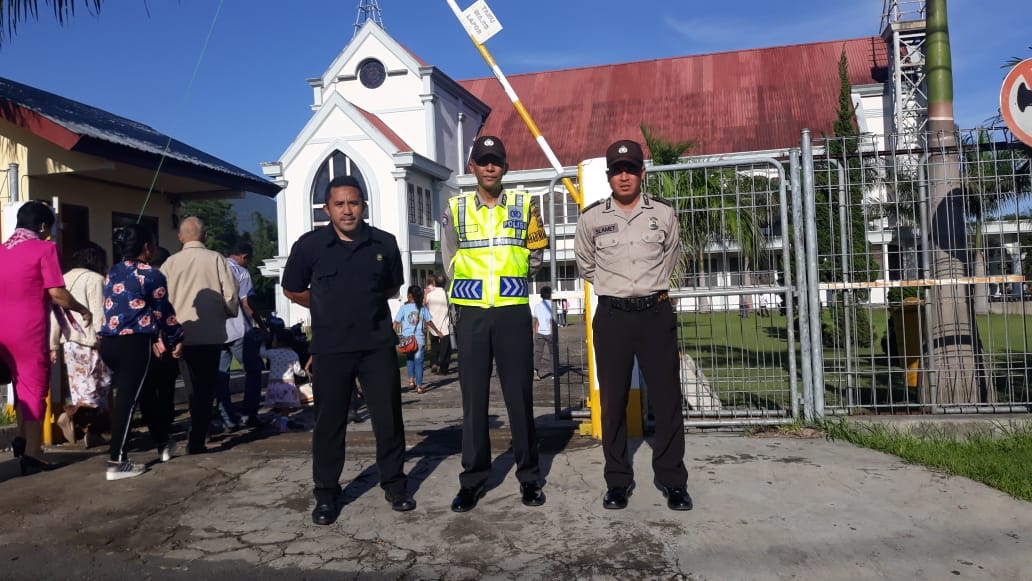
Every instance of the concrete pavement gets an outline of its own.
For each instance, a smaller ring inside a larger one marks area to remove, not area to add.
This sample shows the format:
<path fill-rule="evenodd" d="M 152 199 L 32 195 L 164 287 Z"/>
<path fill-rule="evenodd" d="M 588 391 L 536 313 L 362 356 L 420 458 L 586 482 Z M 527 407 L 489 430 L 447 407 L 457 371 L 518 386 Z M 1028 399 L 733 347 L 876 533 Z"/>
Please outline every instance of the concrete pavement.
<path fill-rule="evenodd" d="M 730 433 L 689 434 L 686 461 L 696 509 L 683 514 L 667 510 L 662 496 L 652 485 L 649 442 L 636 440 L 633 447 L 638 486 L 626 511 L 603 510 L 602 453 L 596 442 L 577 435 L 575 422 L 554 420 L 548 407 L 539 408 L 547 503 L 537 508 L 523 507 L 513 473 L 504 410 L 496 400 L 495 460 L 487 496 L 468 514 L 449 511 L 460 468 L 457 389 L 453 376 L 434 383 L 438 388 L 424 396 L 404 395 L 410 483 L 419 507 L 408 513 L 392 513 L 377 486 L 369 421 L 351 426 L 349 458 L 343 478 L 346 502 L 338 522 L 326 528 L 310 524 L 310 433 L 241 433 L 225 435 L 219 452 L 153 464 L 143 477 L 106 482 L 102 451 L 55 450 L 51 456 L 72 463 L 51 473 L 22 477 L 8 454 L 0 463 L 0 579 L 324 579 L 355 578 L 432 579 L 875 579 L 1032 579 L 1032 505 L 964 478 L 948 477 L 884 454 L 822 439 L 749 437 Z M 135 451 L 136 461 L 155 462 L 154 451 Z"/>

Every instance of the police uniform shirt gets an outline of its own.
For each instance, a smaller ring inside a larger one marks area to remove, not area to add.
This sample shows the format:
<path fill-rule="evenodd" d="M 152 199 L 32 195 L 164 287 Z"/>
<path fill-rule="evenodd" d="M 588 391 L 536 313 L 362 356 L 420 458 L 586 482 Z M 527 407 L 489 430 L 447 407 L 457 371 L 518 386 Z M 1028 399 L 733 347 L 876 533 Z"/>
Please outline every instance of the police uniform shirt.
<path fill-rule="evenodd" d="M 642 193 L 635 208 L 628 213 L 618 207 L 611 196 L 587 207 L 581 214 L 576 227 L 575 253 L 580 276 L 594 285 L 595 291 L 599 296 L 628 297 L 643 297 L 670 289 L 669 279 L 681 254 L 680 225 L 675 211 L 667 201 Z"/>
<path fill-rule="evenodd" d="M 446 208 L 441 221 L 443 233 L 441 247 L 442 259 L 446 272 L 446 276 L 451 281 L 454 277 L 454 269 L 452 263 L 452 259 L 455 255 L 459 245 L 459 240 L 450 204 L 446 204 Z M 529 267 L 528 278 L 533 278 L 540 268 L 542 263 L 544 248 L 531 249 L 529 256 Z M 499 196 L 496 206 L 491 210 L 502 212 L 506 211 L 506 205 L 510 192 L 517 193 L 513 191 L 505 191 Z M 543 226 L 540 210 L 535 199 L 532 197 L 530 203 L 530 211 L 537 224 Z M 475 209 L 478 211 L 487 206 L 481 199 L 478 193 L 473 196 L 475 203 Z"/>
<path fill-rule="evenodd" d="M 329 353 L 363 351 L 396 345 L 397 341 L 387 300 L 404 282 L 401 258 L 396 239 L 392 234 L 363 223 L 362 231 L 353 242 L 341 240 L 331 224 L 301 236 L 293 246 L 282 276 L 281 287 L 292 292 L 310 291 L 312 338 L 310 349 L 311 353 Z"/>

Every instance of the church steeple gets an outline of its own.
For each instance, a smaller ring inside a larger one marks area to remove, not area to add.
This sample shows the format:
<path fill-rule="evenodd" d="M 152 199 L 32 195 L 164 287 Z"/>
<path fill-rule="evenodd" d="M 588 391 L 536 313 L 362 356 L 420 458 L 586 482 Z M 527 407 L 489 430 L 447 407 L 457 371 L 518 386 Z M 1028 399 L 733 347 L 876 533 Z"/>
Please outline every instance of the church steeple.
<path fill-rule="evenodd" d="M 360 0 L 358 7 L 357 17 L 354 27 L 354 34 L 356 34 L 365 23 L 370 20 L 382 28 L 384 28 L 381 11 L 377 0 Z"/>

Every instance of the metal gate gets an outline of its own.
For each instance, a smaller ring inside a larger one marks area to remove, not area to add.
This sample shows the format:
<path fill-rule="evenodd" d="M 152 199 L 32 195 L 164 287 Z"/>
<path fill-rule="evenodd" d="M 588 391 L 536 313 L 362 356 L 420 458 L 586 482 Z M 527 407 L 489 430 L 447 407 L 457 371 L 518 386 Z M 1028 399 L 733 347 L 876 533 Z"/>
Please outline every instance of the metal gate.
<path fill-rule="evenodd" d="M 1032 271 L 1032 165 L 1028 148 L 1014 142 L 1004 130 L 983 129 L 956 133 L 950 141 L 923 137 L 923 149 L 894 150 L 895 137 L 812 138 L 803 130 L 800 147 L 761 154 L 737 154 L 648 169 L 643 189 L 671 201 L 680 216 L 684 257 L 675 272 L 672 293 L 678 313 L 685 423 L 689 428 L 779 423 L 854 413 L 958 413 L 1029 412 L 1032 408 L 1032 281 L 1026 273 Z M 590 414 L 576 404 L 588 401 L 590 364 L 586 336 L 563 353 L 570 369 L 577 371 L 556 384 L 556 397 L 574 416 Z M 572 222 L 550 225 L 554 241 L 551 279 L 572 278 Z M 570 172 L 553 179 L 548 206 L 552 217 L 569 202 L 556 184 Z"/>
<path fill-rule="evenodd" d="M 788 239 L 789 203 L 785 168 L 779 160 L 768 156 L 739 156 L 733 160 L 703 161 L 649 168 L 642 190 L 666 198 L 676 209 L 681 222 L 683 257 L 675 271 L 671 295 L 678 314 L 683 402 L 686 426 L 699 427 L 788 423 L 798 416 L 801 402 L 797 331 L 790 322 L 797 320 L 792 283 L 790 250 L 799 243 Z M 554 218 L 563 206 L 564 192 L 556 187 L 560 179 L 577 176 L 571 173 L 555 176 L 550 189 L 550 198 L 544 204 L 553 239 L 551 277 L 553 284 L 572 275 L 572 225 L 555 224 Z M 591 387 L 589 349 L 570 354 L 569 345 L 560 357 L 572 372 L 556 378 L 556 413 L 578 400 L 588 402 Z M 586 416 L 590 413 L 573 408 L 570 414 Z"/>
<path fill-rule="evenodd" d="M 919 148 L 893 149 L 894 137 L 821 138 L 810 144 L 808 133 L 802 139 L 804 199 L 813 206 L 812 219 L 805 224 L 821 234 L 806 245 L 803 257 L 812 273 L 808 280 L 811 321 L 822 354 L 814 368 L 814 405 L 817 415 L 867 413 L 967 413 L 1026 412 L 1030 410 L 1030 370 L 1032 362 L 1032 295 L 1026 287 L 1032 260 L 1032 173 L 1028 148 L 1014 141 L 1005 129 L 978 129 L 947 135 L 921 135 Z"/>

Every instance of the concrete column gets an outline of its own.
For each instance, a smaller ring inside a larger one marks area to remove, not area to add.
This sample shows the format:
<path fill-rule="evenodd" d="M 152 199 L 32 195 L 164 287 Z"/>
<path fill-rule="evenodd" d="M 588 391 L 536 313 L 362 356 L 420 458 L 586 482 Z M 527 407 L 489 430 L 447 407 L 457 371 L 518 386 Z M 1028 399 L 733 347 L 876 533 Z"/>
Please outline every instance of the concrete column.
<path fill-rule="evenodd" d="M 403 289 L 411 284 L 411 256 L 408 211 L 407 180 L 408 172 L 404 170 L 396 170 L 391 172 L 396 184 L 396 194 L 398 198 L 398 231 L 396 235 L 402 261 L 404 281 Z"/>

